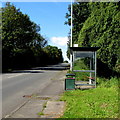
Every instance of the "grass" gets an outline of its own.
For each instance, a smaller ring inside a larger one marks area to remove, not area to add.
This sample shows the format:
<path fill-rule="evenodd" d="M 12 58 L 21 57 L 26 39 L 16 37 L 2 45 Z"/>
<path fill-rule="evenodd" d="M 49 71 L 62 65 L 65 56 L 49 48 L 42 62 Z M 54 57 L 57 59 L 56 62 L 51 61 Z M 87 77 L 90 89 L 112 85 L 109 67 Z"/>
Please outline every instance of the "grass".
<path fill-rule="evenodd" d="M 85 59 L 79 59 L 75 61 L 73 67 L 74 65 L 73 69 L 76 70 L 88 70 L 89 68 L 85 63 Z"/>
<path fill-rule="evenodd" d="M 88 81 L 88 78 L 86 78 L 90 75 L 89 74 L 88 72 L 75 72 L 71 71 L 73 72 L 69 71 L 67 72 L 70 73 L 74 73 L 75 75 L 75 80 L 77 81 L 81 80 L 82 81 Z"/>
<path fill-rule="evenodd" d="M 44 113 L 42 112 L 37 113 L 38 116 L 44 115 Z"/>
<path fill-rule="evenodd" d="M 97 81 L 97 88 L 93 89 L 85 90 L 78 90 L 66 91 L 61 98 L 61 100 L 66 101 L 67 105 L 66 104 L 66 109 L 62 118 L 118 118 L 119 113 L 118 104 L 118 86 L 118 82 L 120 79 L 116 78 L 117 77 L 113 78 L 113 76 L 110 80 L 103 78 L 98 78 Z"/>

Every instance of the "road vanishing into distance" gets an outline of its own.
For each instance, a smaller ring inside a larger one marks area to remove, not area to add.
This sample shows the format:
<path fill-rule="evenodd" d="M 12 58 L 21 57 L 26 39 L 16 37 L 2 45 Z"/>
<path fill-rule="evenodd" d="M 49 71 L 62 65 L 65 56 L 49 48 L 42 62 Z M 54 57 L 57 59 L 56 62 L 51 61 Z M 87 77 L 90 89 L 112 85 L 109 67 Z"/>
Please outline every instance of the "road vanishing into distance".
<path fill-rule="evenodd" d="M 29 99 L 27 99 L 22 96 L 26 95 L 30 95 L 35 94 L 39 92 L 49 84 L 50 84 L 52 79 L 56 76 L 63 70 L 67 68 L 69 64 L 65 63 L 62 63 L 62 64 L 46 67 L 39 67 L 28 70 L 24 70 L 14 71 L 11 73 L 3 73 L 2 76 L 2 118 L 6 117 L 8 115 L 16 109 L 21 105 L 27 101 Z"/>

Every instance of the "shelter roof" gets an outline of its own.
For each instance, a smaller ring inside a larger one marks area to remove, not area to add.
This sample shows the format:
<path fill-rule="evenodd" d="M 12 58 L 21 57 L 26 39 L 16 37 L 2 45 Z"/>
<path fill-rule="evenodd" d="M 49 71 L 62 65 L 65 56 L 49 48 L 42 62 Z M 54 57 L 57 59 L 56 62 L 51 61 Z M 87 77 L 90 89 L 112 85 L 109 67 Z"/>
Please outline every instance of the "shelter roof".
<path fill-rule="evenodd" d="M 96 51 L 101 47 L 70 47 L 70 50 L 75 51 Z"/>

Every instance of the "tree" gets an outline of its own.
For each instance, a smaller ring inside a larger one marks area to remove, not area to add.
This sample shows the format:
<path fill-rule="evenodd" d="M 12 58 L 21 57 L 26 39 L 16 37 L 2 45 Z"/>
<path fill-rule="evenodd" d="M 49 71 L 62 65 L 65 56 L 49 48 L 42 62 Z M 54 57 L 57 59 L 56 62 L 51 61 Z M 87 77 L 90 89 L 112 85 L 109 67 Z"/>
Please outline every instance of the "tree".
<path fill-rule="evenodd" d="M 120 59 L 119 55 L 120 51 L 120 33 L 119 35 L 120 29 L 120 2 L 96 2 L 82 3 L 76 2 L 78 3 L 73 3 L 73 43 L 78 43 L 79 45 L 79 47 L 100 47 L 100 48 L 97 53 L 98 61 L 98 67 L 99 73 L 102 72 L 102 75 L 109 74 L 108 76 L 112 75 L 113 71 L 120 71 Z M 68 16 L 68 21 L 70 21 L 70 16 Z M 80 21 L 80 18 L 84 18 L 82 19 Z M 71 25 L 69 23 L 69 22 L 67 24 Z"/>
<path fill-rule="evenodd" d="M 79 34 L 79 38 L 78 42 L 79 46 L 87 46 L 85 47 L 99 46 L 100 48 L 98 51 L 98 57 L 103 63 L 107 64 L 110 69 L 114 69 L 119 60 L 119 56 L 118 52 L 120 43 L 120 34 L 119 36 L 120 29 L 119 27 L 120 23 L 119 18 L 120 20 L 120 11 L 118 6 L 117 3 L 90 3 L 89 5 L 91 9 L 91 13 L 90 17 L 86 20 Z"/>
<path fill-rule="evenodd" d="M 6 69 L 9 67 L 15 66 L 15 63 L 12 61 L 15 61 L 16 56 L 20 55 L 20 56 L 24 54 L 29 56 L 28 54 L 35 54 L 37 54 L 32 51 L 34 48 L 40 46 L 38 47 L 40 48 L 44 47 L 47 42 L 42 36 L 42 35 L 38 33 L 40 29 L 40 28 L 38 25 L 31 21 L 28 15 L 24 14 L 19 10 L 21 9 L 16 9 L 16 8 L 12 3 L 12 5 L 8 2 L 5 7 L 1 9 L 2 11 L 2 42 L 3 60 L 3 68 L 7 68 Z M 29 64 L 30 58 L 27 57 L 27 61 Z M 40 52 L 40 50 L 39 48 L 38 51 L 36 52 Z M 17 53 L 22 52 L 19 54 Z M 28 52 L 26 51 L 30 51 Z M 25 53 L 29 53 L 27 54 Z M 30 52 L 31 51 L 31 53 Z"/>
<path fill-rule="evenodd" d="M 83 24 L 88 17 L 89 17 L 90 13 L 90 11 L 88 3 L 84 2 L 76 2 L 72 4 L 73 9 L 72 14 L 73 14 L 72 17 L 72 25 L 73 23 L 72 30 L 72 44 L 73 44 L 77 43 L 78 39 L 79 32 L 82 28 Z M 64 23 L 69 25 L 70 27 L 71 25 L 71 5 L 69 5 L 68 8 L 68 13 L 66 13 L 66 17 L 68 20 Z M 69 36 L 71 36 L 69 32 L 69 35 L 68 48 L 67 55 L 69 59 L 70 51 L 69 49 L 70 45 L 70 41 L 71 37 Z"/>
<path fill-rule="evenodd" d="M 62 52 L 60 48 L 59 50 L 56 46 L 51 46 L 49 45 L 45 47 L 44 50 L 46 54 L 46 59 L 48 64 L 55 64 L 63 62 Z"/>

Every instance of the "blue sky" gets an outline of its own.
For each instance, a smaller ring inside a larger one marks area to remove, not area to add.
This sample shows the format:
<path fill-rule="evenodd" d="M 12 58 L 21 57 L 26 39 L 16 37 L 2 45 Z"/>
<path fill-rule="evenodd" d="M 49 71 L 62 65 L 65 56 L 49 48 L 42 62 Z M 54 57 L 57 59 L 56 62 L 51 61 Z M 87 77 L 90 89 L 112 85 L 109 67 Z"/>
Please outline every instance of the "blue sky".
<path fill-rule="evenodd" d="M 48 40 L 48 44 L 50 45 L 57 46 L 57 47 L 62 49 L 64 59 L 67 60 L 68 60 L 66 54 L 67 46 L 67 42 L 68 38 L 67 38 L 70 27 L 68 25 L 64 25 L 64 23 L 67 19 L 66 20 L 65 16 L 68 11 L 68 4 L 69 6 L 70 2 L 11 2 L 17 7 L 15 8 L 20 8 L 23 14 L 27 14 L 30 17 L 31 21 L 35 22 L 35 23 L 40 25 L 41 29 L 40 33 Z"/>

